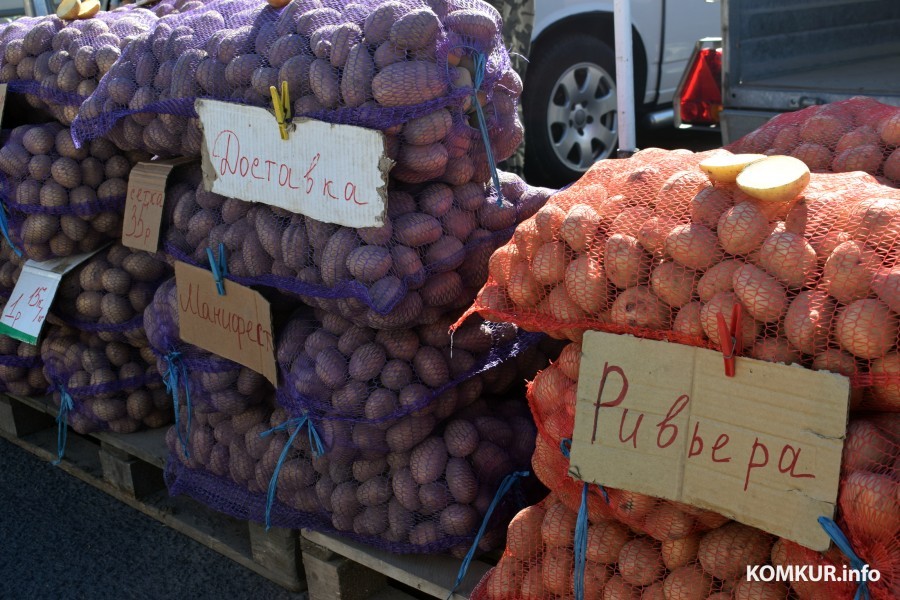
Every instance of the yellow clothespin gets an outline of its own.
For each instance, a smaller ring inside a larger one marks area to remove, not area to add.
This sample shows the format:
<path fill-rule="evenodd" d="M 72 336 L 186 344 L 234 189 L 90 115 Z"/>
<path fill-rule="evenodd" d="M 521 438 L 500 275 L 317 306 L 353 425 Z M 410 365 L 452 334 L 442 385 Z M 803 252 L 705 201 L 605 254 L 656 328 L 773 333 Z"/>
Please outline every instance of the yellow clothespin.
<path fill-rule="evenodd" d="M 288 140 L 288 125 L 292 119 L 291 110 L 291 105 L 287 81 L 282 81 L 280 94 L 275 86 L 270 86 L 270 93 L 272 97 L 273 106 L 277 123 L 278 123 L 281 139 Z"/>

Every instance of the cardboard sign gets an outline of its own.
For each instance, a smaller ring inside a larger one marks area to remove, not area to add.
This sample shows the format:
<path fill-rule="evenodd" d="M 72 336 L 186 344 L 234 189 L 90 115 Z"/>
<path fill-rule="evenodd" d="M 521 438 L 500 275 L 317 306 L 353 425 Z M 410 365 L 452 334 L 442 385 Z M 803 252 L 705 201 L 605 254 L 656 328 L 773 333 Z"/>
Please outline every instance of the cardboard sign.
<path fill-rule="evenodd" d="M 167 181 L 172 170 L 176 167 L 195 160 L 191 158 L 174 159 L 144 162 L 140 162 L 131 170 L 128 182 L 125 215 L 123 221 L 122 244 L 128 247 L 149 252 L 156 252 L 158 248 Z"/>
<path fill-rule="evenodd" d="M 14 289 L 0 316 L 0 333 L 33 345 L 37 344 L 48 311 L 53 301 L 60 282 L 64 275 L 101 250 L 101 248 L 92 252 L 40 262 L 29 260 L 24 264 Z"/>
<path fill-rule="evenodd" d="M 262 108 L 198 99 L 195 104 L 203 134 L 201 151 L 205 189 L 222 195 L 272 205 L 322 221 L 352 227 L 375 227 L 384 224 L 388 173 L 394 162 L 385 156 L 385 137 L 382 132 L 353 126 L 330 124 L 310 119 L 295 119 L 290 126 L 289 140 L 282 140 L 276 120 L 270 112 Z"/>
<path fill-rule="evenodd" d="M 277 375 L 270 305 L 258 292 L 228 280 L 224 281 L 225 295 L 219 295 L 211 272 L 177 261 L 175 267 L 180 335 L 183 340 L 247 367 L 263 375 L 271 382 L 277 385 Z"/>
<path fill-rule="evenodd" d="M 849 381 L 846 376 L 738 357 L 735 378 L 725 377 L 722 353 L 682 345 L 591 331 L 584 336 L 569 473 L 582 480 L 695 505 L 820 551 L 829 548 L 830 539 L 817 522 L 818 516 L 834 517 L 849 401 Z"/>

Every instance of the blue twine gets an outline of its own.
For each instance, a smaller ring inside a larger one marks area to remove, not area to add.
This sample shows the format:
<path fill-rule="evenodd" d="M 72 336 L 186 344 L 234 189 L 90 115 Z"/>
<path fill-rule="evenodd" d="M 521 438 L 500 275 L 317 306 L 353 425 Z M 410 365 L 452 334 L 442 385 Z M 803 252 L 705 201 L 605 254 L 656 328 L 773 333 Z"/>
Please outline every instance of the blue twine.
<path fill-rule="evenodd" d="M 260 433 L 260 437 L 265 437 L 276 432 L 288 431 L 292 425 L 294 427 L 281 453 L 277 462 L 267 490 L 267 499 L 265 515 L 265 522 L 267 532 L 271 527 L 271 511 L 274 504 L 277 487 L 277 482 L 281 469 L 294 442 L 301 429 L 306 425 L 312 450 L 315 455 L 320 456 L 324 454 L 325 450 L 320 437 L 312 421 L 306 414 L 301 417 L 290 419 L 282 424 Z"/>
<path fill-rule="evenodd" d="M 486 512 L 480 527 L 470 548 L 463 560 L 454 584 L 447 597 L 448 600 L 450 599 L 465 577 L 476 552 L 481 539 L 485 533 L 490 519 L 494 510 L 500 501 L 519 478 L 529 477 L 530 471 L 518 471 L 509 474 L 503 480 Z"/>
<path fill-rule="evenodd" d="M 176 434 L 181 442 L 185 458 L 190 458 L 189 446 L 188 441 L 191 428 L 192 414 L 192 406 L 190 394 L 190 385 L 186 366 L 182 360 L 180 351 L 172 351 L 163 357 L 168 366 L 162 377 L 167 390 L 173 399 L 174 418 Z M 179 376 L 183 380 L 185 392 L 185 403 L 187 410 L 187 427 L 183 432 L 180 423 L 179 388 Z"/>
<path fill-rule="evenodd" d="M 224 283 L 223 278 L 228 275 L 225 247 L 223 243 L 219 243 L 218 254 L 218 258 L 214 257 L 212 250 L 208 247 L 206 250 L 213 276 L 217 289 L 219 295 L 225 295 Z"/>
<path fill-rule="evenodd" d="M 560 449 L 562 453 L 566 458 L 570 458 L 570 453 L 572 440 L 569 438 L 563 438 L 560 443 Z M 599 484 L 595 484 L 602 496 L 606 504 L 609 505 L 610 503 L 609 496 L 607 491 L 604 486 Z"/>
<path fill-rule="evenodd" d="M 583 600 L 585 591 L 584 584 L 586 565 L 586 552 L 588 532 L 588 485 L 584 484 L 582 489 L 581 502 L 577 516 L 575 532 L 574 547 L 574 558 L 575 562 L 574 571 L 574 591 L 576 600 Z"/>
<path fill-rule="evenodd" d="M 6 207 L 0 204 L 0 232 L 9 245 L 20 258 L 23 254 L 21 250 L 15 245 L 11 239 L 9 232 L 9 228 L 6 210 Z"/>
<path fill-rule="evenodd" d="M 836 545 L 850 561 L 852 568 L 861 574 L 862 579 L 859 583 L 855 597 L 855 600 L 870 600 L 870 594 L 868 587 L 867 574 L 867 564 L 856 554 L 847 538 L 838 526 L 833 520 L 823 516 L 819 516 L 818 522 Z"/>
<path fill-rule="evenodd" d="M 56 419 L 58 427 L 58 440 L 57 459 L 52 462 L 53 465 L 58 465 L 61 461 L 64 455 L 67 440 L 68 422 L 68 415 L 74 408 L 73 400 L 67 389 L 64 385 L 59 385 L 58 389 L 60 396 L 60 407 Z"/>
<path fill-rule="evenodd" d="M 488 161 L 493 181 L 498 194 L 497 205 L 502 206 L 503 199 L 499 177 L 488 133 L 485 117 L 477 93 L 483 84 L 485 75 L 486 63 L 486 58 L 483 52 L 476 52 L 474 59 L 475 72 L 472 98 L 476 111 L 480 130 L 485 148 Z"/>

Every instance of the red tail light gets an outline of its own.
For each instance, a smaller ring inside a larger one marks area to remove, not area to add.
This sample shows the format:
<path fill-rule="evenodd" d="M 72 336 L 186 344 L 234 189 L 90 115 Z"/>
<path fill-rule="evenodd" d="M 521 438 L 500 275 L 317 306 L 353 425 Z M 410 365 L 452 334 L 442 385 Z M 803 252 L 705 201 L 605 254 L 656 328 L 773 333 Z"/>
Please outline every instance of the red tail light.
<path fill-rule="evenodd" d="M 682 81 L 678 95 L 676 109 L 679 113 L 681 123 L 695 125 L 715 125 L 719 123 L 719 114 L 722 109 L 721 82 L 722 60 L 722 48 L 704 47 L 696 49 L 691 63 Z"/>

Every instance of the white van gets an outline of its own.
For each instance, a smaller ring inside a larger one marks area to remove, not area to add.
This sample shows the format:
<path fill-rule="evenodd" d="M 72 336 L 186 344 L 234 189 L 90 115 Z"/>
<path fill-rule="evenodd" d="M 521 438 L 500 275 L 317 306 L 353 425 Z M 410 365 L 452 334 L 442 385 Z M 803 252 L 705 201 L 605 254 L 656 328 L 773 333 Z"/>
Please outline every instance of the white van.
<path fill-rule="evenodd" d="M 617 131 L 613 13 L 613 0 L 535 0 L 535 20 L 523 101 L 526 137 L 526 170 L 530 179 L 545 184 L 561 185 L 575 179 L 596 161 L 609 156 L 616 151 Z M 708 0 L 631 0 L 633 31 L 636 110 L 642 126 L 671 126 L 673 95 L 698 38 L 721 35 L 720 3 Z"/>

